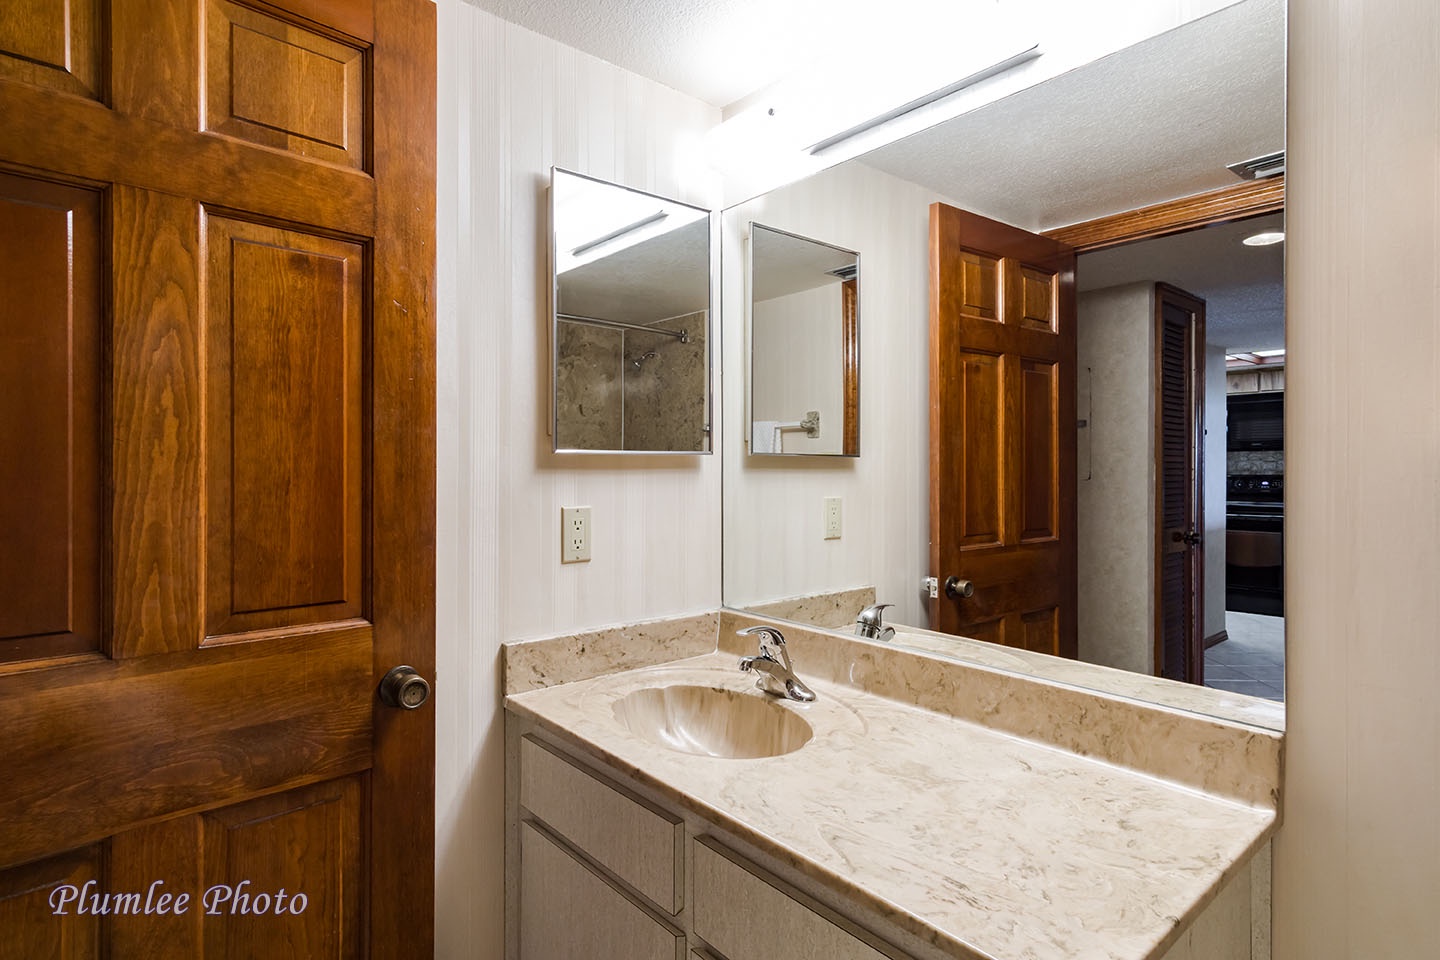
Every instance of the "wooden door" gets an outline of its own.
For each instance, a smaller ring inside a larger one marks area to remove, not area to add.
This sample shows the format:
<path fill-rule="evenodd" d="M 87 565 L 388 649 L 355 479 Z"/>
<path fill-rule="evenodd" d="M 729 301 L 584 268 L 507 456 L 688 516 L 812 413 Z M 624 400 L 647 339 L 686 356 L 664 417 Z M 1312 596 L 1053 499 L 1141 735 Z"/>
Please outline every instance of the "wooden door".
<path fill-rule="evenodd" d="M 1204 654 L 1203 553 L 1203 479 L 1205 302 L 1163 282 L 1156 285 L 1155 312 L 1156 429 L 1155 674 L 1198 684 L 1203 683 Z"/>
<path fill-rule="evenodd" d="M 1076 656 L 1075 298 L 1073 250 L 1066 245 L 939 203 L 931 205 L 930 482 L 931 571 L 943 586 L 930 611 L 932 628 L 1011 646 L 1070 657 Z M 943 589 L 951 577 L 973 591 Z"/>
<path fill-rule="evenodd" d="M 5 775 L 0 782 L 0 958 L 430 957 L 433 895 L 433 710 L 383 707 L 376 686 L 388 668 L 405 662 L 433 676 L 434 348 L 434 9 L 429 0 L 6 0 L 0 19 L 0 717 Z"/>

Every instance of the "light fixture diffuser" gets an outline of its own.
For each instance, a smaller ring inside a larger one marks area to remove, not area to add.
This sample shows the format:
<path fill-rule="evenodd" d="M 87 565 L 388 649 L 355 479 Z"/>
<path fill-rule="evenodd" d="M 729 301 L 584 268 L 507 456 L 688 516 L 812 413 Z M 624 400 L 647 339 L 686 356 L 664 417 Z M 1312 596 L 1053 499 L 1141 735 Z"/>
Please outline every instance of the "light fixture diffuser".
<path fill-rule="evenodd" d="M 1276 244 L 1282 242 L 1285 238 L 1285 234 L 1281 231 L 1265 231 L 1250 236 L 1243 239 L 1242 243 L 1248 246 L 1264 246 Z"/>

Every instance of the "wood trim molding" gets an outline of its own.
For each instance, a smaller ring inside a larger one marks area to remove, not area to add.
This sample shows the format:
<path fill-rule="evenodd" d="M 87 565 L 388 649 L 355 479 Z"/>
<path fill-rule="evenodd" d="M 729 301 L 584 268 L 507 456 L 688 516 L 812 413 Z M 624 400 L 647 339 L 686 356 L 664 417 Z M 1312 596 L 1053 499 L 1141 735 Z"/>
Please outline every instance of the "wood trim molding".
<path fill-rule="evenodd" d="M 1265 179 L 1243 182 L 1233 186 L 1115 214 L 1046 231 L 1043 235 L 1074 247 L 1077 253 L 1086 253 L 1126 243 L 1168 235 L 1211 225 L 1283 210 L 1285 201 L 1284 174 Z"/>
<path fill-rule="evenodd" d="M 858 285 L 855 279 L 842 282 L 842 350 L 844 367 L 843 376 L 844 395 L 843 400 L 843 456 L 859 457 L 859 351 L 858 328 Z"/>
<path fill-rule="evenodd" d="M 1209 636 L 1205 637 L 1203 644 L 1204 648 L 1208 649 L 1228 639 L 1228 631 L 1224 629 L 1216 633 Z"/>

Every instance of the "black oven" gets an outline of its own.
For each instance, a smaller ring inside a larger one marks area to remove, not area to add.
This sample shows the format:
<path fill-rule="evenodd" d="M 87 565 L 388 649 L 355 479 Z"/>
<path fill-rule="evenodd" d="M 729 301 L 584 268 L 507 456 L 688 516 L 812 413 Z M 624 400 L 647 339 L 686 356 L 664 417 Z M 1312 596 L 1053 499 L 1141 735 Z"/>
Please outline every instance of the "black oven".
<path fill-rule="evenodd" d="M 1226 610 L 1279 616 L 1283 615 L 1284 538 L 1283 533 L 1283 477 L 1276 475 L 1239 475 L 1230 477 L 1227 483 Z"/>
<path fill-rule="evenodd" d="M 1282 392 L 1232 394 L 1227 397 L 1227 450 L 1234 451 L 1257 450 L 1283 450 L 1284 396 Z"/>

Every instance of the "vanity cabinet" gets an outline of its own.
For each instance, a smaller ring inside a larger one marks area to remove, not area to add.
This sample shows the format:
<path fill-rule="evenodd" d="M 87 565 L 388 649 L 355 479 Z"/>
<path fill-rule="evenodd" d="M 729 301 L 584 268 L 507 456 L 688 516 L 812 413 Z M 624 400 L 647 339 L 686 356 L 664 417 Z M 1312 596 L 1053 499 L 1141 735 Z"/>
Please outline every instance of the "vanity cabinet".
<path fill-rule="evenodd" d="M 530 721 L 507 713 L 506 960 L 869 960 L 975 960 L 971 951 L 949 952 L 898 927 L 867 904 L 846 899 L 691 809 L 679 809 L 634 779 Z M 1268 852 L 1229 883 L 1159 960 L 1264 960 L 1268 959 Z"/>
<path fill-rule="evenodd" d="M 921 960 L 895 949 L 734 850 L 734 840 L 639 796 L 632 785 L 595 769 L 532 732 L 513 737 L 512 794 L 510 892 L 518 901 L 509 912 L 513 929 L 507 932 L 507 957 L 511 960 L 809 960 Z"/>

